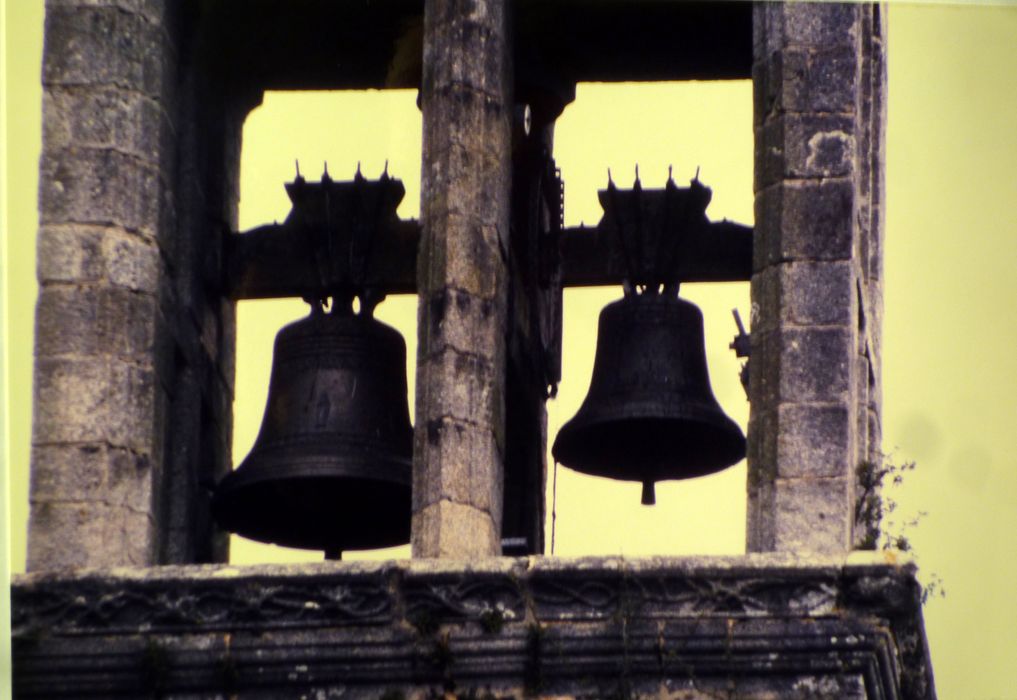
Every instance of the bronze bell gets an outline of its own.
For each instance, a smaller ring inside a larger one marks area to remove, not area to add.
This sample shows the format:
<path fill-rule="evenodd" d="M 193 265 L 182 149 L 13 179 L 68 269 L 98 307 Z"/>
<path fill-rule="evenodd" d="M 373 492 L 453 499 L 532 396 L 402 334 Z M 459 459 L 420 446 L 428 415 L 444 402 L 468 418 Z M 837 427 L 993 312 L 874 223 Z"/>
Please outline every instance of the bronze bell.
<path fill-rule="evenodd" d="M 643 482 L 643 504 L 654 503 L 653 482 L 670 479 L 686 479 L 713 473 L 739 462 L 745 455 L 746 443 L 741 428 L 724 413 L 711 390 L 706 363 L 702 314 L 695 305 L 677 297 L 677 293 L 670 290 L 661 295 L 653 291 L 626 294 L 624 298 L 605 307 L 600 314 L 594 368 L 589 392 L 577 414 L 560 429 L 552 448 L 553 457 L 562 464 L 586 474 Z"/>
<path fill-rule="evenodd" d="M 219 482 L 213 501 L 213 513 L 222 527 L 252 539 L 293 547 L 324 550 L 330 558 L 344 550 L 373 549 L 409 542 L 411 509 L 412 431 L 408 413 L 405 342 L 396 330 L 370 317 L 370 312 L 355 314 L 349 306 L 326 313 L 317 306 L 309 317 L 285 326 L 276 337 L 267 405 L 260 432 L 250 453 L 238 468 Z"/>

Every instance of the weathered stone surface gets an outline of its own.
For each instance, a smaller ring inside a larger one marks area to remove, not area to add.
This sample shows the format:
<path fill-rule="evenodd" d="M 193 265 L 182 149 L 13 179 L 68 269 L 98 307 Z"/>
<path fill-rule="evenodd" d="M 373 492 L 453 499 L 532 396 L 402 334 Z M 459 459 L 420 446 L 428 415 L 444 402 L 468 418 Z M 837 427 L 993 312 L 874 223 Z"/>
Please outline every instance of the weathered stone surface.
<path fill-rule="evenodd" d="M 754 268 L 756 272 L 762 271 L 766 266 L 785 261 L 826 260 L 851 260 L 854 250 L 853 223 L 853 186 L 849 180 L 831 180 L 820 183 L 804 182 L 787 182 L 770 186 L 756 194 L 756 241 L 754 249 Z"/>
<path fill-rule="evenodd" d="M 846 476 L 835 478 L 806 478 L 778 479 L 773 482 L 773 506 L 775 513 L 773 529 L 773 547 L 778 551 L 801 551 L 832 555 L 852 549 L 852 529 L 854 520 L 853 479 Z"/>
<path fill-rule="evenodd" d="M 828 3 L 762 3 L 754 7 L 754 89 L 756 229 L 752 299 L 752 346 L 748 546 L 751 551 L 788 548 L 832 552 L 849 548 L 853 542 L 853 487 L 858 460 L 872 452 L 874 435 L 866 426 L 868 407 L 879 393 L 877 380 L 869 382 L 869 359 L 878 367 L 878 349 L 868 336 L 877 335 L 881 319 L 868 311 L 879 291 L 868 287 L 872 240 L 881 236 L 882 223 L 871 203 L 884 166 L 880 144 L 886 120 L 880 102 L 886 79 L 880 67 L 881 45 L 874 32 L 875 6 Z"/>
<path fill-rule="evenodd" d="M 415 439 L 427 439 L 427 445 L 416 447 L 418 453 L 425 454 L 437 470 L 432 478 L 415 480 L 413 492 L 414 509 L 419 509 L 444 499 L 461 504 L 468 504 L 488 513 L 499 521 L 501 517 L 502 454 L 497 445 L 493 430 L 455 418 L 441 417 L 428 419 L 426 434 Z"/>
<path fill-rule="evenodd" d="M 124 506 L 134 511 L 143 513 L 152 511 L 152 461 L 148 456 L 122 448 L 111 447 L 104 443 L 71 445 L 46 445 L 33 447 L 30 497 L 33 502 L 100 502 L 112 506 Z"/>
<path fill-rule="evenodd" d="M 794 325 L 811 326 L 849 326 L 855 323 L 858 313 L 855 279 L 851 265 L 847 262 L 816 263 L 804 262 L 779 265 L 781 300 L 781 320 Z"/>
<path fill-rule="evenodd" d="M 144 362 L 151 358 L 159 312 L 154 297 L 117 288 L 60 286 L 42 288 L 36 308 L 36 331 L 37 343 L 47 356 L 112 356 Z"/>
<path fill-rule="evenodd" d="M 107 358 L 73 359 L 52 359 L 37 356 L 33 402 L 33 431 L 35 444 L 70 442 L 90 442 L 107 437 L 106 421 L 108 414 L 108 385 L 111 375 L 110 362 Z"/>
<path fill-rule="evenodd" d="M 849 401 L 854 379 L 855 340 L 850 328 L 834 327 L 790 327 L 762 334 L 753 341 L 754 370 L 763 374 L 754 386 L 761 403 L 759 408 L 764 411 L 784 402 L 802 403 L 807 402 L 837 403 Z"/>
<path fill-rule="evenodd" d="M 99 441 L 151 454 L 161 427 L 156 425 L 156 387 L 153 370 L 147 368 L 104 357 L 81 359 L 38 357 L 33 407 L 34 445 L 44 445 L 58 443 L 92 443 Z"/>
<path fill-rule="evenodd" d="M 149 22 L 144 16 L 123 11 L 117 7 L 95 5 L 74 7 L 54 5 L 49 7 L 46 16 L 46 49 L 43 60 L 43 81 L 45 85 L 76 86 L 84 85 L 91 86 L 108 85 L 136 91 L 155 98 L 163 97 L 164 70 L 169 48 L 162 26 Z"/>
<path fill-rule="evenodd" d="M 711 692 L 743 698 L 898 697 L 914 700 L 934 697 L 913 566 L 890 565 L 876 555 L 847 559 L 777 555 L 737 557 L 668 558 L 415 560 L 408 562 L 340 562 L 296 566 L 234 567 L 175 567 L 86 571 L 70 575 L 20 577 L 13 586 L 14 683 L 19 698 L 159 693 L 192 699 L 222 693 L 268 698 L 281 692 L 375 698 L 389 694 L 421 699 L 431 694 L 561 697 L 711 697 Z"/>
<path fill-rule="evenodd" d="M 115 8 L 130 13 L 136 13 L 150 22 L 159 23 L 165 21 L 167 0 L 46 0 L 47 6 L 65 8 L 95 7 L 99 8 L 106 7 Z"/>
<path fill-rule="evenodd" d="M 828 48 L 836 46 L 852 47 L 856 38 L 861 5 L 853 3 L 809 3 L 800 5 L 783 3 L 761 3 L 754 8 L 754 52 L 757 58 L 788 48 Z"/>
<path fill-rule="evenodd" d="M 153 532 L 154 523 L 150 514 L 132 510 L 129 506 L 96 501 L 48 502 L 32 502 L 29 533 L 28 566 L 29 570 L 66 570 L 78 568 L 109 566 L 141 566 L 152 560 Z"/>
<path fill-rule="evenodd" d="M 851 262 L 845 261 L 821 262 L 805 261 L 771 265 L 754 275 L 752 290 L 752 329 L 756 332 L 766 332 L 792 326 L 835 326 L 848 327 L 856 323 L 858 312 L 855 276 Z"/>
<path fill-rule="evenodd" d="M 132 156 L 110 149 L 75 149 L 56 151 L 44 150 L 40 175 L 40 221 L 43 225 L 71 223 L 118 226 L 154 240 L 161 221 L 162 196 L 158 171 Z"/>
<path fill-rule="evenodd" d="M 757 155 L 755 161 L 757 187 L 765 187 L 788 179 L 822 179 L 848 176 L 851 172 L 856 150 L 856 143 L 854 119 L 850 116 L 821 114 L 787 115 L 774 118 L 758 129 L 756 140 Z"/>
<path fill-rule="evenodd" d="M 414 556 L 474 556 L 500 552 L 502 455 L 496 443 L 504 431 L 505 324 L 507 288 L 506 262 L 510 211 L 512 81 L 508 11 L 503 0 L 476 0 L 465 5 L 457 0 L 434 0 L 424 5 L 424 65 L 421 96 L 424 117 L 421 214 L 422 234 L 418 258 L 419 330 L 414 468 L 414 512 L 412 534 Z M 482 407 L 479 415 L 463 415 L 472 403 Z"/>
<path fill-rule="evenodd" d="M 851 473 L 854 465 L 855 443 L 854 416 L 849 403 L 837 405 L 793 404 L 781 404 L 778 408 L 775 455 L 763 455 L 764 459 L 773 460 L 777 466 L 776 473 L 779 478 L 813 477 L 837 477 Z"/>
<path fill-rule="evenodd" d="M 500 534 L 495 520 L 490 512 L 471 505 L 456 503 L 449 500 L 441 500 L 414 511 L 414 524 L 411 538 L 414 557 L 432 557 L 456 559 L 468 559 L 487 556 L 492 552 L 500 551 Z"/>
<path fill-rule="evenodd" d="M 422 306 L 426 303 L 427 311 L 427 325 L 418 329 L 418 367 L 430 359 L 453 353 L 463 356 L 473 356 L 476 362 L 488 366 L 487 372 L 493 373 L 503 364 L 504 352 L 503 343 L 505 310 L 503 306 L 504 296 L 486 299 L 452 287 L 447 287 L 419 301 Z M 462 365 L 456 373 L 466 372 L 468 368 Z M 439 372 L 445 368 L 439 365 Z"/>
<path fill-rule="evenodd" d="M 82 225 L 68 226 L 46 226 L 40 230 L 38 238 L 38 278 L 41 283 L 54 282 L 87 283 L 105 281 L 112 285 L 140 292 L 157 293 L 159 286 L 160 262 L 159 252 L 155 245 L 141 237 L 116 228 Z"/>
<path fill-rule="evenodd" d="M 450 418 L 493 429 L 502 420 L 501 413 L 504 402 L 499 379 L 494 372 L 488 355 L 472 352 L 464 352 L 448 348 L 429 355 L 426 360 L 431 366 L 430 372 L 442 374 L 446 392 L 435 396 L 430 396 L 426 406 L 420 406 L 426 418 Z"/>
<path fill-rule="evenodd" d="M 111 371 L 108 388 L 109 413 L 106 422 L 106 434 L 111 445 L 125 446 L 136 451 L 153 451 L 163 427 L 157 420 L 157 387 L 154 372 L 151 368 L 111 360 Z"/>
<path fill-rule="evenodd" d="M 468 235 L 451 236 L 437 241 L 418 258 L 418 275 L 425 274 L 431 279 L 442 280 L 451 288 L 480 300 L 489 301 L 503 294 L 505 283 L 505 272 L 502 267 L 501 260 L 499 227 L 493 224 L 478 224 L 465 219 L 459 215 L 438 211 L 434 217 L 434 226 L 453 231 L 468 231 Z"/>
<path fill-rule="evenodd" d="M 753 75 L 756 126 L 761 126 L 766 120 L 782 113 L 805 112 L 828 113 L 850 113 L 855 110 L 857 97 L 856 83 L 859 66 L 856 51 L 851 47 L 840 47 L 799 50 L 788 49 L 774 53 L 769 60 L 754 66 Z"/>
<path fill-rule="evenodd" d="M 140 158 L 151 164 L 157 164 L 161 153 L 166 145 L 163 141 L 168 127 L 154 128 L 165 120 L 159 103 L 136 92 L 114 88 L 93 89 L 77 88 L 53 88 L 44 92 L 45 141 L 50 149 L 57 149 L 75 146 L 100 149 L 109 148 Z"/>

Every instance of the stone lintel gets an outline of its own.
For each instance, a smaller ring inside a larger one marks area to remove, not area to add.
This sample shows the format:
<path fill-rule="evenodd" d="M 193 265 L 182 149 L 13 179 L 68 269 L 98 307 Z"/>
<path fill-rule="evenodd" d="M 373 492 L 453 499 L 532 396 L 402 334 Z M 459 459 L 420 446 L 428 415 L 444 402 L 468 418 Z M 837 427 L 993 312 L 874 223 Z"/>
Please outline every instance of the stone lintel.
<path fill-rule="evenodd" d="M 935 698 L 914 568 L 885 553 L 857 553 L 847 557 L 799 557 L 784 554 L 686 558 L 491 558 L 468 561 L 334 562 L 293 566 L 195 566 L 81 571 L 64 575 L 38 574 L 16 577 L 12 589 L 14 690 L 19 698 L 164 694 L 178 699 L 227 695 L 258 697 L 340 694 L 352 698 L 457 696 L 535 697 L 707 697 L 718 691 L 741 698 L 888 697 Z"/>

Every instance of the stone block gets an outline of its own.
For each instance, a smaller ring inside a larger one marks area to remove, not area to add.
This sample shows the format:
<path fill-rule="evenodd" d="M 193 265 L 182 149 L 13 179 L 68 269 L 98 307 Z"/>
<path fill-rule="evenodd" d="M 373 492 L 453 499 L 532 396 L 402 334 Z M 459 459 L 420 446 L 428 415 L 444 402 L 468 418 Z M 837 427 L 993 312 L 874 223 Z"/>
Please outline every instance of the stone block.
<path fill-rule="evenodd" d="M 493 429 L 496 421 L 503 413 L 501 405 L 505 401 L 501 387 L 502 378 L 494 372 L 492 358 L 473 353 L 465 353 L 448 348 L 420 359 L 425 365 L 423 370 L 435 383 L 437 393 L 430 395 L 426 403 L 418 406 L 418 415 L 434 418 L 449 417 L 465 422 Z"/>
<path fill-rule="evenodd" d="M 105 439 L 108 431 L 108 388 L 111 380 L 110 359 L 98 357 L 84 359 L 50 358 L 40 356 L 36 358 L 33 406 L 33 444 L 80 442 L 92 442 Z"/>
<path fill-rule="evenodd" d="M 134 512 L 123 506 L 94 502 L 60 503 L 40 502 L 31 504 L 28 550 L 29 554 L 28 569 L 32 571 L 64 570 L 74 568 L 106 568 L 114 566 L 144 566 L 154 564 L 154 531 L 151 517 L 147 514 Z"/>
<path fill-rule="evenodd" d="M 501 555 L 500 527 L 489 513 L 471 506 L 443 500 L 414 512 L 412 548 L 414 558 L 429 558 L 468 559 Z"/>
<path fill-rule="evenodd" d="M 846 261 L 830 262 L 792 262 L 779 265 L 780 308 L 779 319 L 781 324 L 804 325 L 828 325 L 849 326 L 855 323 L 858 313 L 855 279 L 852 264 Z"/>
<path fill-rule="evenodd" d="M 150 368 L 112 360 L 109 393 L 109 405 L 107 423 L 107 435 L 111 445 L 126 447 L 136 451 L 149 451 L 163 427 L 155 425 L 157 389 L 154 371 Z"/>
<path fill-rule="evenodd" d="M 48 8 L 45 27 L 46 41 L 43 62 L 43 84 L 49 86 L 113 86 L 135 91 L 157 99 L 161 98 L 165 89 L 166 55 L 170 48 L 163 28 L 140 15 L 122 11 L 119 7 L 93 5 L 73 7 L 56 5 Z"/>
<path fill-rule="evenodd" d="M 36 365 L 35 399 L 33 403 L 34 444 L 39 446 L 47 444 L 106 441 L 148 454 L 152 444 L 153 416 L 150 396 L 146 392 L 150 370 L 106 358 L 56 358 L 38 357 Z"/>
<path fill-rule="evenodd" d="M 501 68 L 505 64 L 504 25 L 504 13 L 498 13 L 502 16 L 449 17 L 447 22 L 436 22 L 433 51 L 458 52 L 474 58 L 470 60 L 434 60 L 429 77 L 436 89 L 440 91 L 448 87 L 467 87 L 494 100 L 512 86 L 506 84 L 510 76 Z"/>
<path fill-rule="evenodd" d="M 160 221 L 162 204 L 159 173 L 136 158 L 113 150 L 68 149 L 60 151 L 45 151 L 40 170 L 40 223 L 44 225 L 73 223 L 118 226 L 154 240 Z"/>
<path fill-rule="evenodd" d="M 166 0 L 46 0 L 47 7 L 73 8 L 86 7 L 95 7 L 100 8 L 104 7 L 115 8 L 125 12 L 139 15 L 148 21 L 157 24 L 163 23 L 167 13 Z"/>
<path fill-rule="evenodd" d="M 103 239 L 106 231 L 103 227 L 83 226 L 72 227 L 62 226 L 43 226 L 39 231 L 37 238 L 37 280 L 42 284 L 49 282 L 68 282 L 81 283 L 96 282 L 104 278 L 107 271 L 103 257 Z"/>
<path fill-rule="evenodd" d="M 102 293 L 103 313 L 106 326 L 104 330 L 109 342 L 108 352 L 119 357 L 136 361 L 146 366 L 151 366 L 155 344 L 155 336 L 159 318 L 158 303 L 154 296 L 147 294 L 140 294 L 121 289 L 107 289 Z"/>
<path fill-rule="evenodd" d="M 445 417 L 428 418 L 415 433 L 415 453 L 422 456 L 427 469 L 415 469 L 413 495 L 415 512 L 441 500 L 470 505 L 490 514 L 500 523 L 502 506 L 503 461 L 492 429 Z"/>
<path fill-rule="evenodd" d="M 426 224 L 433 233 L 427 234 L 422 242 L 418 264 L 418 286 L 422 289 L 434 290 L 448 286 L 484 300 L 490 300 L 502 296 L 506 285 L 504 265 L 501 255 L 499 225 L 495 223 L 483 224 L 475 222 L 475 217 L 432 209 L 427 213 Z"/>
<path fill-rule="evenodd" d="M 33 502 L 74 501 L 98 501 L 104 498 L 109 463 L 107 446 L 101 442 L 70 445 L 65 444 L 34 446 L 31 453 L 30 498 Z"/>
<path fill-rule="evenodd" d="M 779 479 L 774 482 L 774 514 L 773 551 L 831 555 L 844 554 L 852 548 L 851 534 L 854 515 L 854 506 L 851 496 L 853 475 L 849 478 L 813 478 Z"/>
<path fill-rule="evenodd" d="M 110 355 L 142 362 L 150 362 L 158 316 L 158 304 L 153 296 L 116 288 L 88 287 L 44 286 L 40 293 L 36 311 L 36 347 L 38 356 L 91 356 Z"/>
<path fill-rule="evenodd" d="M 838 46 L 854 47 L 860 32 L 863 6 L 853 3 L 761 3 L 754 8 L 754 55 L 758 59 L 785 48 L 814 48 Z"/>
<path fill-rule="evenodd" d="M 823 114 L 786 114 L 774 117 L 756 129 L 755 183 L 758 190 L 787 179 L 823 179 L 849 176 L 856 166 L 855 120 L 850 116 Z"/>
<path fill-rule="evenodd" d="M 779 394 L 781 402 L 825 402 L 840 403 L 849 401 L 853 387 L 854 337 L 850 329 L 840 328 L 805 328 L 801 329 L 785 329 L 775 335 L 779 360 Z"/>
<path fill-rule="evenodd" d="M 857 53 L 852 46 L 838 46 L 828 48 L 808 49 L 786 49 L 775 52 L 754 64 L 753 69 L 755 126 L 761 126 L 768 118 L 787 113 L 832 113 L 849 114 L 855 111 L 859 91 L 866 84 L 861 79 Z"/>
<path fill-rule="evenodd" d="M 70 226 L 43 226 L 37 238 L 37 276 L 40 283 L 55 282 L 85 283 L 105 281 L 113 285 L 136 291 L 154 293 L 158 291 L 161 263 L 157 247 L 143 238 L 120 229 L 99 226 L 74 225 Z"/>
<path fill-rule="evenodd" d="M 499 304 L 500 299 L 487 299 L 478 297 L 461 290 L 447 288 L 431 294 L 427 299 L 427 310 L 425 326 L 417 330 L 420 344 L 417 356 L 425 359 L 450 351 L 454 351 L 464 355 L 474 355 L 492 363 L 492 367 L 503 366 L 503 325 L 504 311 Z"/>
<path fill-rule="evenodd" d="M 842 403 L 848 401 L 854 388 L 854 337 L 850 328 L 831 327 L 811 328 L 805 327 L 752 334 L 752 369 L 750 373 L 750 392 L 754 411 L 782 403 Z"/>
<path fill-rule="evenodd" d="M 38 357 L 71 356 L 102 356 L 108 351 L 100 288 L 44 287 L 40 291 L 36 307 L 35 324 L 35 337 L 36 353 Z"/>
<path fill-rule="evenodd" d="M 852 46 L 857 40 L 862 13 L 866 8 L 854 3 L 809 3 L 802 5 L 781 5 L 783 24 L 783 37 L 788 46 L 823 47 L 838 45 Z"/>
<path fill-rule="evenodd" d="M 777 409 L 776 452 L 775 459 L 777 477 L 782 478 L 819 477 L 848 477 L 853 474 L 855 465 L 855 411 L 848 405 L 781 404 Z"/>
<path fill-rule="evenodd" d="M 851 181 L 846 179 L 837 179 L 820 182 L 786 182 L 774 185 L 757 192 L 755 202 L 756 235 L 754 253 L 754 266 L 756 273 L 777 262 L 847 260 L 853 259 L 854 245 L 854 196 Z"/>
<path fill-rule="evenodd" d="M 102 250 L 107 280 L 113 285 L 140 292 L 155 294 L 159 287 L 159 276 L 162 272 L 162 263 L 158 248 L 149 241 L 129 233 L 117 230 L 108 230 L 103 241 Z"/>
<path fill-rule="evenodd" d="M 476 119 L 474 121 L 452 127 L 440 128 L 432 124 L 428 128 L 435 132 L 426 145 L 430 158 L 424 174 L 430 187 L 431 196 L 422 204 L 422 219 L 426 222 L 430 212 L 450 212 L 466 219 L 468 224 L 495 224 L 508 213 L 508 199 L 502 196 L 497 187 L 505 168 L 497 149 L 501 145 L 500 125 Z M 481 137 L 475 143 L 471 141 L 478 132 Z"/>
<path fill-rule="evenodd" d="M 152 511 L 153 472 L 152 461 L 147 455 L 109 446 L 103 442 L 74 445 L 63 444 L 35 446 L 32 451 L 31 498 L 32 502 L 99 502 L 109 505 L 123 506 L 137 512 L 147 513 Z"/>
<path fill-rule="evenodd" d="M 80 147 L 97 149 L 110 148 L 135 156 L 152 165 L 157 165 L 165 148 L 163 143 L 164 113 L 156 101 L 137 92 L 112 87 L 95 89 L 80 89 L 52 88 L 45 91 L 43 97 L 44 139 L 48 149 L 54 150 L 72 147 Z"/>

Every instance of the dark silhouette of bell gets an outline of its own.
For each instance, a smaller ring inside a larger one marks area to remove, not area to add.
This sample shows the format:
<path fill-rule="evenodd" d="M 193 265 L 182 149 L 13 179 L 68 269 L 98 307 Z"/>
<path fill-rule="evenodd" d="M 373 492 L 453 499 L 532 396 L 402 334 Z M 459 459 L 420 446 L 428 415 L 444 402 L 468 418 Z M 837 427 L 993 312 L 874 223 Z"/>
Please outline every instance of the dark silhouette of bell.
<path fill-rule="evenodd" d="M 553 457 L 560 463 L 583 473 L 644 483 L 642 503 L 654 503 L 654 481 L 691 478 L 713 473 L 739 462 L 745 455 L 746 443 L 741 429 L 723 412 L 710 387 L 705 353 L 702 314 L 696 306 L 677 297 L 675 292 L 660 294 L 649 292 L 629 295 L 605 307 L 600 314 L 596 354 L 589 392 L 577 414 L 560 429 L 552 448 Z"/>
<path fill-rule="evenodd" d="M 409 542 L 411 509 L 412 431 L 409 419 L 405 368 L 406 346 L 399 332 L 365 314 L 355 314 L 348 308 L 325 313 L 316 307 L 311 316 L 284 327 L 276 338 L 267 404 L 260 432 L 248 457 L 218 484 L 212 510 L 218 522 L 226 529 L 252 539 L 292 547 L 324 550 L 331 558 L 342 551 L 392 546 Z"/>

